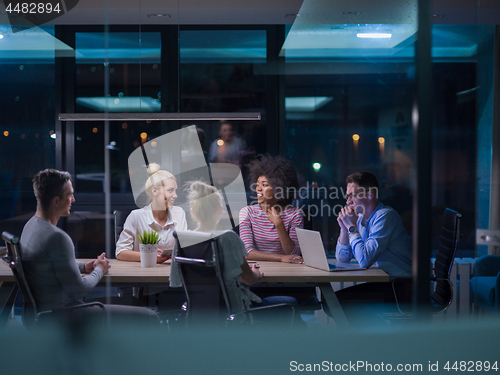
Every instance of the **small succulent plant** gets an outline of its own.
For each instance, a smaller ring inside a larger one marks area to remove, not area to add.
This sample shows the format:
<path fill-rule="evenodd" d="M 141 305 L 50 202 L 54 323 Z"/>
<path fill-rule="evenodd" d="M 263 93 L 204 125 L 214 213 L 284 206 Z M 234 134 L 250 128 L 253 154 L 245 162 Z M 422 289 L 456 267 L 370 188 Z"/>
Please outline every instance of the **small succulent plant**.
<path fill-rule="evenodd" d="M 158 232 L 153 230 L 153 231 L 148 233 L 146 230 L 143 233 L 138 235 L 140 243 L 145 244 L 156 244 L 159 242 L 160 238 Z"/>

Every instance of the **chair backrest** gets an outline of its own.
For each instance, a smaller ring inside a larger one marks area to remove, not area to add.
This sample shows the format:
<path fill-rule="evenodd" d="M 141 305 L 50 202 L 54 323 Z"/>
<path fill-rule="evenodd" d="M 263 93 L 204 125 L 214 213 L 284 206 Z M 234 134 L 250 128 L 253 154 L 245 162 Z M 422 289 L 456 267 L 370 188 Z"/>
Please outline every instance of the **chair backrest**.
<path fill-rule="evenodd" d="M 19 238 L 7 232 L 3 232 L 2 237 L 6 243 L 7 253 L 4 258 L 9 265 L 23 297 L 23 314 L 22 316 L 24 324 L 29 327 L 33 326 L 37 313 L 36 304 L 31 292 L 23 270 L 21 250 L 21 246 L 19 242 Z"/>
<path fill-rule="evenodd" d="M 313 230 L 314 230 L 313 222 L 311 214 L 311 210 L 307 207 L 303 207 L 302 210 L 304 217 L 303 215 L 304 225 L 304 229 Z"/>
<path fill-rule="evenodd" d="M 222 266 L 221 261 L 218 255 L 218 246 L 216 238 L 212 238 L 212 234 L 199 232 L 185 231 L 180 231 L 173 233 L 176 240 L 176 244 L 173 255 L 179 266 L 183 285 L 188 299 L 187 320 L 188 324 L 201 324 L 217 322 L 223 323 L 231 311 L 230 303 L 227 297 L 227 291 L 222 276 Z M 199 242 L 195 244 L 191 243 Z"/>
<path fill-rule="evenodd" d="M 131 211 L 132 210 L 115 210 L 114 213 L 114 224 L 115 240 L 115 244 L 118 240 L 120 235 L 123 230 L 124 224 L 127 218 Z"/>
<path fill-rule="evenodd" d="M 435 278 L 437 278 L 435 291 L 433 292 L 431 296 L 434 301 L 441 306 L 446 306 L 450 304 L 452 299 L 452 290 L 449 279 L 455 256 L 459 237 L 459 227 L 461 216 L 461 214 L 453 210 L 446 208 L 443 215 L 442 231 L 439 243 L 434 269 Z"/>

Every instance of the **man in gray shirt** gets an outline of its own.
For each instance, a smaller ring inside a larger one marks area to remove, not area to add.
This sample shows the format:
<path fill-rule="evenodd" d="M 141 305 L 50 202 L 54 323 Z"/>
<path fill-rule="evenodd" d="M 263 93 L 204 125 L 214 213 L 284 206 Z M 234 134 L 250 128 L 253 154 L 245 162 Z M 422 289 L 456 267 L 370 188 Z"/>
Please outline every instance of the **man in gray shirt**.
<path fill-rule="evenodd" d="M 70 173 L 51 169 L 47 169 L 36 174 L 33 179 L 33 186 L 37 202 L 37 209 L 35 214 L 27 223 L 24 228 L 20 239 L 23 261 L 26 277 L 39 311 L 44 311 L 67 306 L 77 305 L 83 303 L 82 299 L 100 280 L 107 273 L 110 266 L 104 252 L 95 260 L 84 263 L 76 261 L 73 243 L 69 235 L 56 226 L 59 218 L 70 214 L 71 204 L 75 201 Z M 146 308 L 129 306 L 113 305 L 105 305 L 105 311 L 113 317 L 118 316 L 122 319 L 144 319 L 144 323 L 159 324 L 159 319 L 157 314 Z M 90 313 L 99 307 L 89 308 Z"/>

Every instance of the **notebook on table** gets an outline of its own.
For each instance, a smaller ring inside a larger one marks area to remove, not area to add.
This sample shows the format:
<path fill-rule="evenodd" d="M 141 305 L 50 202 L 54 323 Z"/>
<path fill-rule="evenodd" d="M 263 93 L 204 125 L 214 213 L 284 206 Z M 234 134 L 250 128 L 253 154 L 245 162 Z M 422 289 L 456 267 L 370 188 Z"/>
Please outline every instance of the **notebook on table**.
<path fill-rule="evenodd" d="M 362 270 L 366 269 L 356 264 L 333 262 L 328 262 L 321 235 L 318 231 L 309 230 L 297 228 L 296 231 L 304 263 L 307 266 L 320 269 L 331 272 L 345 271 Z"/>

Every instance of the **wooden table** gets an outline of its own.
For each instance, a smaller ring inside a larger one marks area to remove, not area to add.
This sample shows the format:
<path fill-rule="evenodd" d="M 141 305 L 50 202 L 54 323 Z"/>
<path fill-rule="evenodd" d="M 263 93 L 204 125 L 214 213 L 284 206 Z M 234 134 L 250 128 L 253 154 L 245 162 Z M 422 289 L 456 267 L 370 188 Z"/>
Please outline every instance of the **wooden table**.
<path fill-rule="evenodd" d="M 302 264 L 296 264 L 259 261 L 260 269 L 265 275 L 260 281 L 261 285 L 273 284 L 278 286 L 301 285 L 312 285 L 319 287 L 329 307 L 333 317 L 338 327 L 348 327 L 347 320 L 331 286 L 330 282 L 389 282 L 389 277 L 382 269 L 372 268 L 366 270 L 333 272 L 329 272 L 309 267 Z M 108 274 L 102 279 L 100 283 L 136 285 L 156 283 L 169 283 L 170 261 L 152 268 L 142 268 L 139 262 L 129 262 L 110 259 L 111 267 Z M 11 286 L 15 281 L 10 269 L 6 263 L 1 260 L 0 265 L 0 282 L 4 282 Z M 81 259 L 82 262 L 89 259 Z"/>
<path fill-rule="evenodd" d="M 329 272 L 309 267 L 302 264 L 297 264 L 274 262 L 259 261 L 260 270 L 265 274 L 260 283 L 311 283 L 346 282 L 384 282 L 389 281 L 389 276 L 382 270 L 375 268 L 371 268 L 367 270 L 333 272 Z M 142 268 L 139 262 L 128 262 L 111 259 L 110 262 L 111 267 L 108 274 L 100 282 L 110 281 L 114 284 L 127 283 L 168 283 L 170 272 L 170 261 L 152 268 Z M 2 269 L 0 266 L 0 281 L 2 281 Z M 88 261 L 91 259 L 78 259 L 82 261 Z M 4 266 L 9 272 L 7 265 Z"/>

